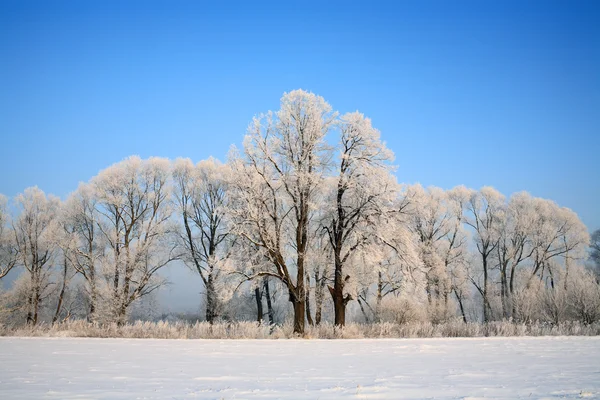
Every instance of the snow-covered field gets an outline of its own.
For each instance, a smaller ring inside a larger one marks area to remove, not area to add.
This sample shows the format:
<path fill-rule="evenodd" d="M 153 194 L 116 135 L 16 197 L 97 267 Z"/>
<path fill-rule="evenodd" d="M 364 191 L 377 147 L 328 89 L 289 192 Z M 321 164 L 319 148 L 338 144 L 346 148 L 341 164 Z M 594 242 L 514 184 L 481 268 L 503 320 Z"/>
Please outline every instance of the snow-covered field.
<path fill-rule="evenodd" d="M 431 398 L 442 399 L 483 398 L 600 398 L 600 337 L 544 337 L 530 338 L 310 340 L 180 340 L 37 338 L 0 338 L 0 399 L 248 399 L 281 398 L 298 399 L 371 398 L 404 399 Z"/>

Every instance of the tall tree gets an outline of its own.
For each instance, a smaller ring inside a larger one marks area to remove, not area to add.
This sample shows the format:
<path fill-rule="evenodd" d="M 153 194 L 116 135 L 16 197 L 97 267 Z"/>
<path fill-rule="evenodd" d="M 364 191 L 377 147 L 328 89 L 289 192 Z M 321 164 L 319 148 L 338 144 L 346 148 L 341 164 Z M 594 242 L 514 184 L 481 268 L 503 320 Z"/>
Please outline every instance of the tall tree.
<path fill-rule="evenodd" d="M 50 276 L 52 272 L 52 263 L 57 251 L 55 236 L 58 229 L 57 216 L 60 205 L 59 198 L 48 196 L 37 187 L 27 188 L 27 189 L 16 197 L 16 203 L 19 209 L 19 213 L 13 223 L 13 232 L 19 255 L 18 263 L 24 267 L 29 275 L 29 292 L 27 300 L 27 323 L 34 325 L 38 324 L 40 307 L 46 290 L 50 284 Z"/>
<path fill-rule="evenodd" d="M 591 259 L 594 264 L 594 268 L 595 272 L 600 280 L 600 229 L 596 230 L 591 236 L 590 249 L 591 250 L 590 255 Z"/>
<path fill-rule="evenodd" d="M 98 227 L 107 243 L 106 254 L 108 279 L 112 288 L 112 302 L 113 316 L 119 324 L 125 323 L 129 306 L 136 300 L 152 292 L 165 283 L 156 273 L 176 258 L 176 244 L 173 235 L 175 228 L 169 219 L 172 213 L 169 184 L 170 164 L 167 159 L 153 158 L 142 160 L 138 157 L 131 157 L 102 171 L 91 181 L 97 197 L 97 211 L 102 216 Z"/>
<path fill-rule="evenodd" d="M 523 266 L 533 253 L 533 248 L 531 245 L 531 236 L 534 225 L 534 203 L 533 199 L 529 194 L 522 192 L 514 195 L 510 198 L 505 217 L 501 222 L 499 228 L 499 232 L 498 245 L 496 249 L 496 255 L 499 267 L 500 275 L 501 299 L 503 318 L 510 318 L 514 313 L 515 307 L 513 296 L 515 289 L 517 270 L 518 267 Z"/>
<path fill-rule="evenodd" d="M 231 208 L 235 219 L 236 233 L 254 245 L 263 249 L 270 262 L 270 267 L 247 274 L 248 280 L 263 276 L 272 276 L 281 280 L 288 289 L 290 301 L 294 309 L 294 333 L 304 334 L 306 308 L 305 275 L 307 251 L 309 247 L 309 232 L 313 215 L 318 206 L 316 202 L 330 156 L 324 139 L 336 118 L 330 106 L 323 98 L 301 90 L 295 90 L 282 96 L 280 110 L 254 119 L 244 141 L 244 157 L 232 157 L 232 163 L 237 175 L 233 181 L 236 199 Z"/>
<path fill-rule="evenodd" d="M 64 212 L 63 230 L 70 238 L 70 242 L 65 254 L 66 260 L 84 279 L 89 303 L 88 314 L 88 320 L 92 322 L 97 321 L 98 317 L 101 290 L 104 285 L 102 267 L 107 244 L 99 229 L 100 217 L 96 196 L 91 184 L 80 184 L 77 190 L 68 197 L 63 208 Z"/>
<path fill-rule="evenodd" d="M 340 153 L 335 177 L 331 181 L 331 212 L 324 226 L 332 249 L 334 265 L 334 278 L 333 287 L 329 287 L 334 306 L 335 326 L 345 326 L 346 306 L 353 296 L 345 290 L 346 283 L 351 279 L 352 272 L 350 268 L 352 257 L 362 251 L 369 251 L 365 248 L 370 244 L 375 244 L 373 240 L 376 236 L 376 231 L 382 227 L 376 223 L 383 214 L 391 212 L 391 205 L 398 194 L 398 186 L 392 173 L 391 163 L 393 154 L 380 139 L 380 133 L 372 127 L 370 119 L 357 112 L 341 116 L 339 124 L 340 138 L 339 145 Z M 372 250 L 377 251 L 375 245 Z"/>
<path fill-rule="evenodd" d="M 179 159 L 175 161 L 173 172 L 176 202 L 182 223 L 182 228 L 179 237 L 185 254 L 182 258 L 187 265 L 199 274 L 204 284 L 206 293 L 206 320 L 211 323 L 219 316 L 219 306 L 218 287 L 221 270 L 220 266 L 225 262 L 228 257 L 230 248 L 230 228 L 226 213 L 228 204 L 227 195 L 228 166 L 220 163 L 213 158 L 201 162 L 196 166 L 188 159 Z"/>
<path fill-rule="evenodd" d="M 465 221 L 474 231 L 475 246 L 481 262 L 480 266 L 483 274 L 482 283 L 473 278 L 472 281 L 481 295 L 482 299 L 483 317 L 483 322 L 488 322 L 491 318 L 491 308 L 489 294 L 491 271 L 493 267 L 493 255 L 498 245 L 500 229 L 505 214 L 504 205 L 504 196 L 492 187 L 483 187 L 479 192 L 473 192 L 467 205 L 469 214 Z"/>
<path fill-rule="evenodd" d="M 18 255 L 16 246 L 14 242 L 14 236 L 10 229 L 9 220 L 9 216 L 7 210 L 7 200 L 5 196 L 0 194 L 0 279 L 7 275 L 17 263 L 17 255 Z"/>

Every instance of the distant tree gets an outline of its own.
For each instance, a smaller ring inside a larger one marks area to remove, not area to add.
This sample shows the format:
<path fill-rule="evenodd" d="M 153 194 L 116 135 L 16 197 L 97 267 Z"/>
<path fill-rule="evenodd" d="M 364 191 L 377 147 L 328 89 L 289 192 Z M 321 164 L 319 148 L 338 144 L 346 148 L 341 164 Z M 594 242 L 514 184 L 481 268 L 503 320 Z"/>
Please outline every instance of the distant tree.
<path fill-rule="evenodd" d="M 138 157 L 131 157 L 102 171 L 91 181 L 97 200 L 96 207 L 101 217 L 98 226 L 107 245 L 105 250 L 106 254 L 105 277 L 111 288 L 112 293 L 111 304 L 114 318 L 120 324 L 125 323 L 129 306 L 136 300 L 154 291 L 166 282 L 156 273 L 178 257 L 176 252 L 175 227 L 171 220 L 172 208 L 169 185 L 170 165 L 167 159 L 153 158 L 142 160 Z"/>
<path fill-rule="evenodd" d="M 594 231 L 591 237 L 590 247 L 591 251 L 590 255 L 593 262 L 594 262 L 595 272 L 600 279 L 600 228 L 599 230 Z"/>
<path fill-rule="evenodd" d="M 590 238 L 587 229 L 574 212 L 566 208 L 560 207 L 552 201 L 536 198 L 534 206 L 534 225 L 531 243 L 533 250 L 532 258 L 533 266 L 527 280 L 527 287 L 534 278 L 543 279 L 547 277 L 552 288 L 554 287 L 554 268 L 561 258 L 568 274 L 569 264 L 575 260 L 583 260 L 585 256 L 585 249 L 589 244 Z"/>
<path fill-rule="evenodd" d="M 24 267 L 29 275 L 27 300 L 26 307 L 27 315 L 26 319 L 29 324 L 36 325 L 39 320 L 39 313 L 42 302 L 48 295 L 48 289 L 51 284 L 50 277 L 52 273 L 53 261 L 57 253 L 56 237 L 58 230 L 57 216 L 60 205 L 59 198 L 48 196 L 36 186 L 27 189 L 15 198 L 19 213 L 13 223 L 13 232 L 18 252 L 18 264 Z"/>
<path fill-rule="evenodd" d="M 505 216 L 504 203 L 504 196 L 492 187 L 484 187 L 479 191 L 473 191 L 467 204 L 468 215 L 465 220 L 468 225 L 474 230 L 475 247 L 479 257 L 482 274 L 482 280 L 472 277 L 472 281 L 482 297 L 483 318 L 483 322 L 487 322 L 491 320 L 491 309 L 489 293 L 490 291 L 490 281 L 493 265 L 493 255 L 499 244 L 500 227 L 502 226 Z"/>
<path fill-rule="evenodd" d="M 63 207 L 63 232 L 65 236 L 64 240 L 69 242 L 65 249 L 66 261 L 83 277 L 85 284 L 84 288 L 87 295 L 89 305 L 87 315 L 88 320 L 93 322 L 98 320 L 101 292 L 106 283 L 103 279 L 103 273 L 102 269 L 107 243 L 99 227 L 101 216 L 98 209 L 97 199 L 92 184 L 81 184 L 76 191 L 68 197 Z"/>
<path fill-rule="evenodd" d="M 177 159 L 174 164 L 173 171 L 175 201 L 182 226 L 179 233 L 181 245 L 183 249 L 182 260 L 193 270 L 199 274 L 204 284 L 206 293 L 206 320 L 211 323 L 219 316 L 219 280 L 221 276 L 221 267 L 228 257 L 231 246 L 230 226 L 226 213 L 228 205 L 227 194 L 228 166 L 220 163 L 213 158 L 198 163 L 195 167 L 190 159 Z"/>
<path fill-rule="evenodd" d="M 17 248 L 14 241 L 15 238 L 10 228 L 9 215 L 7 211 L 7 198 L 3 195 L 0 194 L 0 279 L 7 275 L 17 263 Z"/>
<path fill-rule="evenodd" d="M 505 218 L 500 221 L 498 245 L 496 249 L 496 255 L 500 273 L 501 298 L 503 318 L 509 318 L 515 314 L 513 296 L 516 289 L 518 268 L 525 264 L 533 254 L 534 248 L 531 243 L 535 219 L 534 200 L 528 193 L 523 192 L 512 195 L 506 210 Z"/>

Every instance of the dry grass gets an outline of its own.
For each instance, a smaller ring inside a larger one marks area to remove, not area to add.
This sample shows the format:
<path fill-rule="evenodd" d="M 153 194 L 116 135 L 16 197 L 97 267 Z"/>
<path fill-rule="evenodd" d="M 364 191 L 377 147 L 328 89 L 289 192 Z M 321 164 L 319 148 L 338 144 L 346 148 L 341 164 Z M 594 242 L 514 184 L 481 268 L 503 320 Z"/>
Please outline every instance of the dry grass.
<path fill-rule="evenodd" d="M 27 326 L 14 328 L 0 325 L 0 336 L 51 337 L 137 338 L 182 339 L 286 339 L 295 337 L 291 324 L 271 327 L 267 325 L 260 325 L 254 322 L 216 323 L 212 325 L 206 322 L 189 323 L 185 322 L 147 322 L 139 321 L 122 326 L 114 324 L 94 324 L 79 320 L 52 325 L 41 324 L 35 327 Z M 577 322 L 570 322 L 554 325 L 544 323 L 520 324 L 507 321 L 494 322 L 483 324 L 454 321 L 441 324 L 434 324 L 427 322 L 418 322 L 403 324 L 387 323 L 361 324 L 351 323 L 342 329 L 337 328 L 330 324 L 322 324 L 318 326 L 307 326 L 304 338 L 311 339 L 401 338 L 466 337 L 555 336 L 593 336 L 600 335 L 600 323 L 587 325 Z"/>

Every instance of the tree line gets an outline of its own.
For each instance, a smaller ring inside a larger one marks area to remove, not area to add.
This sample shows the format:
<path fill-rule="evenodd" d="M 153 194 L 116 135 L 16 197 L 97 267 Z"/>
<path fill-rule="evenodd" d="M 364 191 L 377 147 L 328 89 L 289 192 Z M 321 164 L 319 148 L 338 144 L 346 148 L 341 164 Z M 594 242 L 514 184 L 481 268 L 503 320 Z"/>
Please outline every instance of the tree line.
<path fill-rule="evenodd" d="M 10 208 L 5 197 L 0 198 L 0 279 L 14 268 L 23 271 L 12 287 L 2 294 L 1 317 L 12 324 L 54 322 L 83 317 L 92 322 L 125 324 L 135 307 L 166 283 L 160 272 L 165 266 L 183 264 L 201 276 L 205 320 L 248 318 L 252 313 L 261 321 L 265 304 L 270 323 L 290 315 L 296 333 L 304 333 L 305 324 L 319 324 L 327 315 L 337 327 L 345 325 L 349 308 L 354 318 L 369 322 L 390 319 L 401 322 L 420 317 L 437 323 L 453 319 L 489 321 L 500 320 L 561 322 L 574 319 L 588 324 L 600 320 L 600 284 L 594 271 L 585 267 L 589 247 L 596 262 L 600 261 L 600 232 L 590 235 L 575 213 L 548 200 L 517 192 L 508 199 L 490 186 L 475 190 L 460 186 L 450 190 L 397 183 L 392 154 L 369 119 L 359 112 L 338 115 L 322 97 L 298 89 L 282 96 L 280 110 L 255 117 L 249 127 L 241 149 L 232 148 L 225 164 L 211 158 L 194 164 L 191 160 L 131 157 L 109 167 L 79 187 L 63 201 L 33 186 L 14 198 Z"/>

